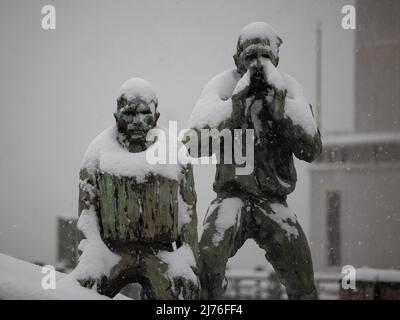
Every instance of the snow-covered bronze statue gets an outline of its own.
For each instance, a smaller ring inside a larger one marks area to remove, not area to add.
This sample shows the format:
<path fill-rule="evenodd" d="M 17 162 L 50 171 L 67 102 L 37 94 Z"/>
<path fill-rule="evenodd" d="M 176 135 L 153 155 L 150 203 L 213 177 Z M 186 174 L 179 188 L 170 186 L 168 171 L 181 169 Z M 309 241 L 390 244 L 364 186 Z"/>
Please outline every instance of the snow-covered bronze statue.
<path fill-rule="evenodd" d="M 172 164 L 158 164 L 152 165 L 147 161 L 146 153 L 157 145 L 158 141 L 147 141 L 150 130 L 154 130 L 159 116 L 157 109 L 158 101 L 153 89 L 147 81 L 133 77 L 122 85 L 117 102 L 117 109 L 114 115 L 116 123 L 96 137 L 86 152 L 80 174 L 78 227 L 86 238 L 80 244 L 79 248 L 82 252 L 78 265 L 70 276 L 86 287 L 95 287 L 99 293 L 109 296 L 114 296 L 127 284 L 135 282 L 142 284 L 144 299 L 192 299 L 200 297 L 197 270 L 198 242 L 197 230 L 196 201 L 192 169 L 190 165 Z"/>
<path fill-rule="evenodd" d="M 220 73 L 206 85 L 191 115 L 188 125 L 199 133 L 203 129 L 214 128 L 218 130 L 250 129 L 254 130 L 254 170 L 249 174 L 237 174 L 238 165 L 234 160 L 228 163 L 223 155 L 219 156 L 220 161 L 217 165 L 214 187 L 217 197 L 210 205 L 204 223 L 204 231 L 199 244 L 202 291 L 202 298 L 215 299 L 220 298 L 226 286 L 225 275 L 226 263 L 241 247 L 247 239 L 252 238 L 264 250 L 266 258 L 273 266 L 280 280 L 285 285 L 289 299 L 312 299 L 317 297 L 313 276 L 313 270 L 310 252 L 305 235 L 294 214 L 289 208 L 286 201 L 287 195 L 294 190 L 297 178 L 293 157 L 309 162 L 313 161 L 321 152 L 320 134 L 313 117 L 312 108 L 304 96 L 301 85 L 292 77 L 278 70 L 279 50 L 282 41 L 272 27 L 265 23 L 259 22 L 247 25 L 240 34 L 234 59 L 237 68 Z M 225 145 L 221 152 L 226 152 Z"/>

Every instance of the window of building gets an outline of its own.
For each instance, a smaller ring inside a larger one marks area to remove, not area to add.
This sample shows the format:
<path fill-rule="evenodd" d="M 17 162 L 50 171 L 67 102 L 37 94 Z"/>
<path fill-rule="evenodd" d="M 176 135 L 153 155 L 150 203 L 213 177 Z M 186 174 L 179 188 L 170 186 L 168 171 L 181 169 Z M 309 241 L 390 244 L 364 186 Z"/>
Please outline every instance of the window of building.
<path fill-rule="evenodd" d="M 336 191 L 331 191 L 327 193 L 327 239 L 328 261 L 328 266 L 336 266 L 340 265 L 340 199 L 340 193 Z"/>

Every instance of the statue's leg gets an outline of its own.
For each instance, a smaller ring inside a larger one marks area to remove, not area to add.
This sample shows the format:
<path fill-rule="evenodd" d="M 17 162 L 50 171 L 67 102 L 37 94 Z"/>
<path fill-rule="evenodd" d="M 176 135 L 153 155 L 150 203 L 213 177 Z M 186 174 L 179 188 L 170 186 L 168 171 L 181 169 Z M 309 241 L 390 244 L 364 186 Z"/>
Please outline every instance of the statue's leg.
<path fill-rule="evenodd" d="M 139 272 L 142 280 L 140 282 L 142 286 L 144 295 L 146 299 L 153 300 L 169 300 L 176 299 L 172 290 L 173 284 L 167 275 L 168 269 L 168 265 L 164 262 L 155 254 L 148 253 L 144 255 L 142 260 L 140 264 Z"/>
<path fill-rule="evenodd" d="M 265 250 L 267 260 L 271 263 L 283 285 L 285 285 L 289 299 L 317 299 L 317 294 L 314 282 L 313 268 L 310 250 L 304 233 L 295 216 L 285 202 L 281 203 L 271 203 L 265 200 L 256 200 L 253 204 L 254 208 L 254 212 L 253 216 L 256 224 L 252 232 L 252 236 L 261 248 Z"/>
<path fill-rule="evenodd" d="M 103 276 L 99 282 L 97 286 L 97 291 L 101 294 L 113 297 L 121 291 L 126 285 L 135 281 L 136 273 L 135 271 L 136 267 L 136 256 L 134 252 L 128 249 L 115 249 L 114 247 L 114 252 L 118 254 L 121 258 L 117 265 L 112 268 L 109 276 Z"/>
<path fill-rule="evenodd" d="M 233 256 L 246 240 L 246 206 L 245 201 L 240 199 L 226 196 L 220 196 L 212 202 L 208 210 L 204 225 L 204 231 L 201 238 L 199 246 L 200 256 L 200 277 L 202 289 L 202 299 L 220 299 L 225 291 L 226 285 L 224 285 L 226 264 L 229 258 Z"/>

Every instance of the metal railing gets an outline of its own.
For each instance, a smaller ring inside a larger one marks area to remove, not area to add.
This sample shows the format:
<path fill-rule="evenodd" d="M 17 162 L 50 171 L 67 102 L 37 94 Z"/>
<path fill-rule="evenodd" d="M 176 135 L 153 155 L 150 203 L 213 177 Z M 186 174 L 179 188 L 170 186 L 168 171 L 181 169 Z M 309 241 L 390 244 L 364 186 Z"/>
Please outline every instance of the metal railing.
<path fill-rule="evenodd" d="M 282 286 L 273 271 L 239 270 L 231 271 L 227 271 L 226 277 L 228 281 L 227 289 L 224 295 L 225 299 L 252 300 L 285 300 L 287 297 L 284 286 Z M 340 283 L 340 275 L 332 273 L 315 273 L 315 281 L 319 298 L 325 300 L 334 300 L 339 299 Z"/>

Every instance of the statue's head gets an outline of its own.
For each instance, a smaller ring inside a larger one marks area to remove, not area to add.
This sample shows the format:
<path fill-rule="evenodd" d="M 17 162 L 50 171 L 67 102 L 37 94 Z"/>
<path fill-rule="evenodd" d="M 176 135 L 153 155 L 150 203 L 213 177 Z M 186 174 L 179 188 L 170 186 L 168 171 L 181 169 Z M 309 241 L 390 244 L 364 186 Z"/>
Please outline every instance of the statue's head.
<path fill-rule="evenodd" d="M 263 58 L 269 59 L 276 68 L 279 62 L 279 48 L 282 43 L 281 39 L 273 28 L 269 24 L 262 22 L 253 22 L 244 27 L 240 33 L 237 44 L 237 50 L 234 56 L 234 60 L 237 67 L 237 71 L 241 74 L 245 74 L 250 65 L 258 59 Z"/>
<path fill-rule="evenodd" d="M 131 141 L 138 140 L 142 141 L 146 139 L 146 135 L 151 129 L 155 127 L 159 116 L 157 109 L 158 102 L 157 97 L 150 83 L 145 80 L 138 78 L 132 78 L 128 80 L 121 86 L 117 101 L 117 110 L 114 114 L 118 130 L 127 139 Z"/>

